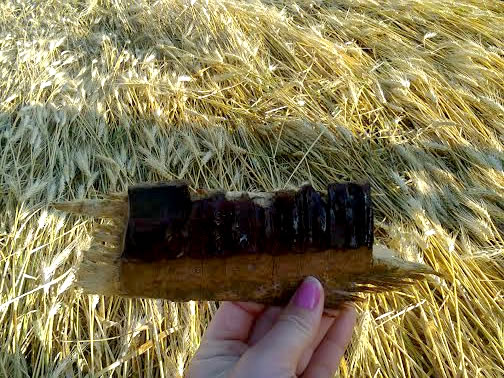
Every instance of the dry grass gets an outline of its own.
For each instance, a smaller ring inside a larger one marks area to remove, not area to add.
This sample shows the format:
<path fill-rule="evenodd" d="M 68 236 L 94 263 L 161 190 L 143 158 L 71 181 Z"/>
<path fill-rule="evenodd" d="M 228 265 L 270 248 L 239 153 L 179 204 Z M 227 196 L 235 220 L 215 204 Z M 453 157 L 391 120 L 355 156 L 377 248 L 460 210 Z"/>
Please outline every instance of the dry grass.
<path fill-rule="evenodd" d="M 46 210 L 48 201 L 92 197 L 139 181 L 184 178 L 199 187 L 256 190 L 269 190 L 311 181 L 317 188 L 336 180 L 370 179 L 375 193 L 378 239 L 413 261 L 423 261 L 445 274 L 447 280 L 431 280 L 399 292 L 373 296 L 361 305 L 359 327 L 340 370 L 340 376 L 381 376 L 491 377 L 504 376 L 504 27 L 504 7 L 495 1 L 277 1 L 68 1 L 5 1 L 0 4 L 0 373 L 4 376 L 179 376 L 196 347 L 215 305 L 83 296 L 72 287 L 75 264 L 88 240 L 91 221 Z"/>

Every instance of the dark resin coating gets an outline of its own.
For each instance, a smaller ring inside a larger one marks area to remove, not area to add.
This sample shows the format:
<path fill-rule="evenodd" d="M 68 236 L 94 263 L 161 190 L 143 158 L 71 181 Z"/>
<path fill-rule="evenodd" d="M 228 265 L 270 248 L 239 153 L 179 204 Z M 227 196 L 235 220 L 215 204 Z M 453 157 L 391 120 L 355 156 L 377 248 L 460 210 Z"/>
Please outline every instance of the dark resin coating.
<path fill-rule="evenodd" d="M 373 222 L 370 189 L 369 184 L 361 185 L 352 183 L 328 185 L 327 194 L 321 194 L 307 184 L 296 191 L 277 191 L 262 196 L 268 201 L 255 201 L 246 193 L 226 197 L 225 192 L 210 192 L 192 199 L 187 184 L 180 182 L 170 182 L 161 184 L 133 186 L 128 189 L 129 211 L 128 224 L 122 258 L 149 262 L 186 257 L 199 258 L 222 257 L 239 254 L 269 254 L 274 255 L 323 251 L 330 249 L 357 249 L 362 247 L 373 248 Z"/>

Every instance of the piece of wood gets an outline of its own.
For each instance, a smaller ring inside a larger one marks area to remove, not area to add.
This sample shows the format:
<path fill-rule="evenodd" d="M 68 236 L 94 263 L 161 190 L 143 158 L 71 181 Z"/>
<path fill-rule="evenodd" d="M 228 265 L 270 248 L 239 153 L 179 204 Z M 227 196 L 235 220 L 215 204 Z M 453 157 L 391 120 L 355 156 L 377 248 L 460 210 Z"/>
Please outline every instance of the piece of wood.
<path fill-rule="evenodd" d="M 189 300 L 243 300 L 274 304 L 284 304 L 305 276 L 317 275 L 326 289 L 327 303 L 335 306 L 345 296 L 350 298 L 351 282 L 358 276 L 370 271 L 372 262 L 373 226 L 370 190 L 369 185 L 345 184 L 328 185 L 327 193 L 317 192 L 309 184 L 296 191 L 281 191 L 269 193 L 208 192 L 200 191 L 192 197 L 186 184 L 179 182 L 161 184 L 130 187 L 128 192 L 129 214 L 120 271 L 121 290 L 135 296 L 159 297 L 178 301 Z"/>
<path fill-rule="evenodd" d="M 373 246 L 373 219 L 369 185 L 345 184 L 330 184 L 325 192 L 317 192 L 307 185 L 296 191 L 284 191 L 268 193 L 253 193 L 198 190 L 190 192 L 186 184 L 177 182 L 159 184 L 129 187 L 128 193 L 117 193 L 100 200 L 84 200 L 53 204 L 56 209 L 106 219 L 95 228 L 90 249 L 85 251 L 77 273 L 77 283 L 88 293 L 132 297 L 163 298 L 175 301 L 200 300 L 228 300 L 251 301 L 279 305 L 284 305 L 306 275 L 316 276 L 321 281 L 326 293 L 326 308 L 334 308 L 344 301 L 359 299 L 361 293 L 394 290 L 410 284 L 428 274 L 438 274 L 426 265 L 402 260 L 393 251 L 381 246 Z"/>

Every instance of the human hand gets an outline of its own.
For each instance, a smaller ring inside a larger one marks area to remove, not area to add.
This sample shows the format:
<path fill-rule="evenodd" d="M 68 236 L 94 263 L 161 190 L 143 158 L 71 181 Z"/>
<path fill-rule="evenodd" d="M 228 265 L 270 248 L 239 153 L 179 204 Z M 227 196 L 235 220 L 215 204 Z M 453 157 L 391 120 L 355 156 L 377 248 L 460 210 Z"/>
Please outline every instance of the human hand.
<path fill-rule="evenodd" d="M 238 378 L 259 377 L 264 378 L 273 377 L 277 378 L 298 377 L 332 377 L 337 370 L 341 358 L 351 337 L 356 318 L 355 307 L 347 305 L 333 312 L 333 316 L 323 316 L 324 304 L 324 293 L 320 282 L 312 276 L 304 280 L 285 309 L 277 307 L 266 307 L 257 303 L 234 302 L 224 302 L 213 317 L 204 336 L 199 349 L 190 364 L 187 376 L 191 378 L 214 377 L 227 377 Z"/>

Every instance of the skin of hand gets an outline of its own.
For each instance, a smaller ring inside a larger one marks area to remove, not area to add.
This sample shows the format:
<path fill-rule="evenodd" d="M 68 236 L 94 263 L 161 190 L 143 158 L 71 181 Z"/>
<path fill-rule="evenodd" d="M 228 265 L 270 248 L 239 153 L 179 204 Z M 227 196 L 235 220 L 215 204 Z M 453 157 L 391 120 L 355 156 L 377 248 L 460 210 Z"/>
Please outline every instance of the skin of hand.
<path fill-rule="evenodd" d="M 347 304 L 332 312 L 330 316 L 324 316 L 324 291 L 319 281 L 313 277 L 307 277 L 296 291 L 289 303 L 284 309 L 245 302 L 223 302 L 210 323 L 199 348 L 191 362 L 186 375 L 189 378 L 216 377 L 245 378 L 251 377 L 276 378 L 298 377 L 315 378 L 333 377 L 346 348 L 351 338 L 356 319 L 356 313 L 353 306 Z"/>

